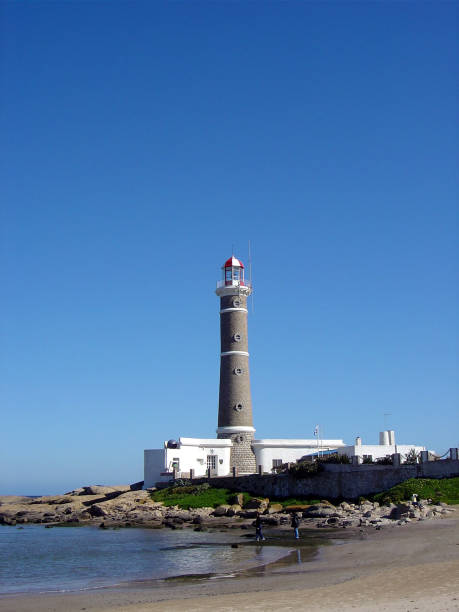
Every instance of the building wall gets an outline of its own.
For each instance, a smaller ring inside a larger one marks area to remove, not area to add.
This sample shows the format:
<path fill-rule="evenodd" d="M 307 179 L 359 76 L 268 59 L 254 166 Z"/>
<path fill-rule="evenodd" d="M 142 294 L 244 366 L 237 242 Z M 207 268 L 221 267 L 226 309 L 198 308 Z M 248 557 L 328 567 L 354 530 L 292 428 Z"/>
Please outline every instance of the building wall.
<path fill-rule="evenodd" d="M 303 456 L 312 454 L 317 452 L 318 448 L 316 440 L 292 440 L 284 439 L 274 440 L 267 439 L 263 440 L 255 440 L 253 447 L 255 453 L 257 466 L 262 466 L 264 472 L 271 472 L 273 465 L 273 460 L 279 460 L 283 463 L 295 462 Z M 320 440 L 320 450 L 327 450 L 337 448 L 344 445 L 343 440 Z"/>
<path fill-rule="evenodd" d="M 410 478 L 443 478 L 459 476 L 459 461 L 449 459 L 412 465 L 403 465 L 397 468 L 392 466 L 364 465 L 357 466 L 338 464 L 330 464 L 325 466 L 324 472 L 307 478 L 295 478 L 287 474 L 258 476 L 253 475 L 236 478 L 227 477 L 212 479 L 208 481 L 212 486 L 227 488 L 231 490 L 246 491 L 258 496 L 274 498 L 302 497 L 334 499 L 353 499 L 384 491 Z"/>
<path fill-rule="evenodd" d="M 338 449 L 338 454 L 343 455 L 347 455 L 348 457 L 357 456 L 363 457 L 363 455 L 367 455 L 372 456 L 373 460 L 391 455 L 395 453 L 400 453 L 402 461 L 403 461 L 408 453 L 413 449 L 418 453 L 423 450 L 427 450 L 424 446 L 408 445 L 368 445 L 352 445 L 343 447 Z"/>
<path fill-rule="evenodd" d="M 144 487 L 147 488 L 155 486 L 155 483 L 161 478 L 161 472 L 164 472 L 165 468 L 165 449 L 148 449 L 144 451 Z"/>
<path fill-rule="evenodd" d="M 189 442 L 180 443 L 178 448 L 169 448 L 144 450 L 144 488 L 155 486 L 155 482 L 168 481 L 173 477 L 174 460 L 178 459 L 179 467 L 176 473 L 177 477 L 189 477 L 190 469 L 194 470 L 195 477 L 205 476 L 207 472 L 207 455 L 217 455 L 216 463 L 215 476 L 222 476 L 230 474 L 230 461 L 231 445 L 223 446 L 220 440 L 211 440 L 199 445 L 199 440 L 189 439 Z"/>

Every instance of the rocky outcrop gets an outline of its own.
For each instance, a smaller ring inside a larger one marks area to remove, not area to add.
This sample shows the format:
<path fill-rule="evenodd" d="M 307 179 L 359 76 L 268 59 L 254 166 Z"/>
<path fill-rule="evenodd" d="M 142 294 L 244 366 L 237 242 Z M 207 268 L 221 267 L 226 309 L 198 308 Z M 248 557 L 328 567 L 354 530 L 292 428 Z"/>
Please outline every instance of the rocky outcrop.
<path fill-rule="evenodd" d="M 301 526 L 309 528 L 330 528 L 371 527 L 378 529 L 391 525 L 403 525 L 412 521 L 440 518 L 454 511 L 445 504 L 431 505 L 424 499 L 418 506 L 408 502 L 383 506 L 367 501 L 357 504 L 343 502 L 337 506 L 325 501 L 312 505 L 283 506 L 266 498 L 253 499 L 243 505 L 243 495 L 236 495 L 233 501 L 241 502 L 215 508 L 181 509 L 176 506 L 168 507 L 151 499 L 150 491 L 135 489 L 130 485 L 114 487 L 83 487 L 65 495 L 47 496 L 36 499 L 18 496 L 0 496 L 0 524 L 13 525 L 24 523 L 69 524 L 103 524 L 104 528 L 115 526 L 141 526 L 153 528 L 165 527 L 175 529 L 187 527 L 201 531 L 210 528 L 226 529 L 234 527 L 252 528 L 255 517 L 260 513 L 262 521 L 267 526 L 290 526 L 291 512 L 301 515 Z"/>

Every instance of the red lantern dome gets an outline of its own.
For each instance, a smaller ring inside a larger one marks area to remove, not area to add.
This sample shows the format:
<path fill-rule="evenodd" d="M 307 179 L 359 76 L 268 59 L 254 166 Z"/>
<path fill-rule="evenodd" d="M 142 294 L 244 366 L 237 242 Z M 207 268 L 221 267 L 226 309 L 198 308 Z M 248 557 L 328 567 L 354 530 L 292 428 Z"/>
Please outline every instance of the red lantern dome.
<path fill-rule="evenodd" d="M 237 267 L 244 268 L 244 267 L 243 263 L 232 255 L 225 263 L 223 267 L 225 268 L 232 267 Z"/>
<path fill-rule="evenodd" d="M 225 263 L 222 268 L 223 272 L 223 278 L 225 286 L 244 286 L 244 266 L 242 262 L 238 259 L 232 255 Z"/>

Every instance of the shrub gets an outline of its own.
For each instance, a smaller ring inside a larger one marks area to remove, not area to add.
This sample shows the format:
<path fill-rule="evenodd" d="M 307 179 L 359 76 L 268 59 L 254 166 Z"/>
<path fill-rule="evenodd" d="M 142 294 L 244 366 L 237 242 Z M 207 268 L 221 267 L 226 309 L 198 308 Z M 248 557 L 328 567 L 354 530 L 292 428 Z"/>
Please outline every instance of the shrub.
<path fill-rule="evenodd" d="M 340 455 L 336 453 L 332 454 L 321 457 L 320 457 L 316 460 L 321 463 L 340 464 L 347 464 L 351 463 L 351 462 L 350 458 L 346 455 Z"/>
<path fill-rule="evenodd" d="M 407 454 L 405 458 L 404 464 L 415 464 L 419 462 L 419 460 L 420 454 L 416 452 L 414 448 L 412 448 Z"/>
<path fill-rule="evenodd" d="M 299 461 L 298 463 L 291 465 L 288 469 L 288 473 L 296 478 L 300 478 L 305 477 L 312 476 L 322 471 L 323 467 L 320 463 L 316 461 L 312 462 L 308 461 Z"/>
<path fill-rule="evenodd" d="M 376 464 L 379 465 L 391 465 L 393 464 L 392 457 L 388 456 L 384 457 L 381 457 L 377 459 L 376 460 Z"/>

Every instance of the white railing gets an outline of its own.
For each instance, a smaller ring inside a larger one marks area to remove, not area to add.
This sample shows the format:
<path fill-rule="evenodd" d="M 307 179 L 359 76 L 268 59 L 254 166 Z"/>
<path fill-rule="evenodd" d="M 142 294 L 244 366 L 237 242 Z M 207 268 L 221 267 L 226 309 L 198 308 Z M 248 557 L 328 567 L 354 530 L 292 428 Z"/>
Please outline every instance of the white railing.
<path fill-rule="evenodd" d="M 242 281 L 238 280 L 234 280 L 230 281 L 220 280 L 221 281 L 217 281 L 217 288 L 221 288 L 226 286 L 229 287 L 238 287 L 238 286 L 251 288 L 252 284 L 251 282 L 246 280 Z"/>

